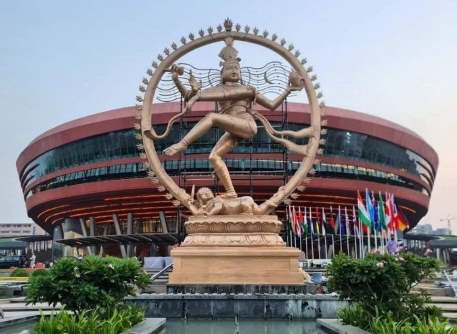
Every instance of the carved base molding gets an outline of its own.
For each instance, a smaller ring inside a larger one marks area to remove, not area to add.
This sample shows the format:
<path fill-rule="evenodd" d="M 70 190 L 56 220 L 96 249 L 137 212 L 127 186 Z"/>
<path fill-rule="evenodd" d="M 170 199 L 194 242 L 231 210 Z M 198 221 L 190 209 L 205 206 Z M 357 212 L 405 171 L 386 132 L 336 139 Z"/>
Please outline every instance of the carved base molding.
<path fill-rule="evenodd" d="M 257 216 L 249 215 L 223 215 L 219 216 L 190 216 L 188 221 L 185 224 L 186 231 L 189 235 L 195 233 L 262 233 L 260 232 L 269 233 L 274 233 L 278 234 L 281 230 L 282 224 L 275 215 L 261 215 Z"/>
<path fill-rule="evenodd" d="M 285 242 L 283 240 L 278 234 L 270 233 L 225 233 L 227 234 L 219 233 L 196 233 L 187 236 L 181 245 L 182 247 L 197 246 L 224 246 L 228 247 L 235 246 L 248 246 L 252 247 L 257 246 L 285 246 Z"/>
<path fill-rule="evenodd" d="M 183 284 L 245 284 L 268 285 L 276 284 L 291 285 L 303 285 L 305 280 L 305 274 L 298 266 L 299 250 L 288 247 L 179 247 L 172 250 L 171 254 L 174 262 L 173 271 L 169 277 L 169 283 L 174 285 Z"/>
<path fill-rule="evenodd" d="M 300 251 L 294 248 L 287 247 L 279 234 L 282 224 L 274 215 L 257 216 L 247 215 L 222 215 L 220 216 L 191 216 L 185 225 L 188 235 L 180 247 L 173 249 L 171 253 L 174 262 L 173 271 L 170 275 L 169 283 L 174 285 L 185 284 L 245 284 L 268 285 L 274 284 L 295 285 L 302 285 L 305 280 L 305 274 L 298 266 Z"/>

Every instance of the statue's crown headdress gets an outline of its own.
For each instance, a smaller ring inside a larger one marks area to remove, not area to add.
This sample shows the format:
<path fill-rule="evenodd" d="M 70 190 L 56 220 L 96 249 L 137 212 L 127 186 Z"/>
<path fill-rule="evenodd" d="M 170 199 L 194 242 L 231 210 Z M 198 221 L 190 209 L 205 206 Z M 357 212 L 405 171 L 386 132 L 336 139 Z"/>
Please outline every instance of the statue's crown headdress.
<path fill-rule="evenodd" d="M 224 40 L 224 41 L 226 45 L 221 51 L 220 50 L 219 57 L 224 61 L 220 62 L 220 66 L 222 66 L 226 63 L 230 63 L 234 62 L 238 63 L 242 60 L 238 57 L 238 52 L 234 46 L 233 48 L 233 38 L 229 37 Z"/>

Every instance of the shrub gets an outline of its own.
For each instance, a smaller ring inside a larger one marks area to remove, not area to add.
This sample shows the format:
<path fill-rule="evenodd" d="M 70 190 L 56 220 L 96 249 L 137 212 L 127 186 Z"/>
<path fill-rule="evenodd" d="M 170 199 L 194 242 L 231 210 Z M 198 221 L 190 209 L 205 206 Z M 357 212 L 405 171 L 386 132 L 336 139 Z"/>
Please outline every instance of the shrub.
<path fill-rule="evenodd" d="M 23 268 L 16 268 L 10 275 L 10 277 L 27 277 L 29 276 L 29 272 L 25 269 Z"/>
<path fill-rule="evenodd" d="M 392 312 L 398 320 L 406 316 L 411 316 L 411 311 L 424 311 L 426 315 L 428 310 L 424 310 L 424 303 L 428 301 L 425 295 L 410 295 L 410 291 L 413 285 L 434 273 L 439 267 L 439 263 L 434 259 L 420 257 L 406 252 L 400 257 L 395 257 L 388 255 L 371 254 L 364 259 L 354 259 L 344 255 L 336 256 L 328 267 L 329 280 L 328 285 L 330 289 L 336 291 L 342 299 L 349 299 L 353 302 L 360 304 L 362 308 L 370 314 L 385 314 Z M 429 310 L 434 314 L 436 310 Z"/>
<path fill-rule="evenodd" d="M 337 313 L 337 317 L 346 325 L 350 325 L 364 329 L 370 329 L 370 323 L 371 315 L 368 314 L 366 310 L 365 310 L 358 304 L 353 304 L 340 309 Z"/>
<path fill-rule="evenodd" d="M 369 331 L 374 334 L 457 334 L 457 328 L 451 327 L 447 322 L 437 318 L 422 320 L 417 317 L 416 316 L 414 321 L 412 322 L 404 320 L 402 321 L 397 321 L 390 315 L 386 317 L 375 317 L 372 321 Z"/>
<path fill-rule="evenodd" d="M 69 257 L 60 259 L 50 269 L 33 273 L 30 278 L 27 293 L 27 299 L 28 303 L 46 302 L 55 306 L 58 302 L 70 310 L 80 314 L 83 310 L 98 309 L 106 313 L 122 301 L 125 296 L 136 293 L 138 289 L 146 286 L 150 281 L 149 277 L 142 269 L 138 259 L 122 259 L 111 257 L 104 257 L 88 256 L 81 259 Z"/>
<path fill-rule="evenodd" d="M 59 334 L 63 333 L 70 334 L 116 334 L 126 329 L 130 328 L 144 319 L 144 311 L 138 307 L 124 306 L 117 308 L 106 318 L 100 317 L 100 310 L 90 311 L 83 311 L 78 315 L 69 313 L 62 311 L 48 318 L 42 316 L 39 322 L 34 329 L 37 334 Z"/>

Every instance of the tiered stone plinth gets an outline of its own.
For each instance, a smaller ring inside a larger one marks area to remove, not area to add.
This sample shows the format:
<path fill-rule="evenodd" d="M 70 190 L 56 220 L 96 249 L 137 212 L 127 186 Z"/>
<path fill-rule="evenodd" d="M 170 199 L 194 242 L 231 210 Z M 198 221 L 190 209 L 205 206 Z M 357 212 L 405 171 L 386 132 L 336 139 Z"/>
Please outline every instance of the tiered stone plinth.
<path fill-rule="evenodd" d="M 304 284 L 304 273 L 298 266 L 299 250 L 287 247 L 279 235 L 282 223 L 275 216 L 269 215 L 260 216 L 240 215 L 222 215 L 220 216 L 191 216 L 185 226 L 188 235 L 180 247 L 171 251 L 174 263 L 173 271 L 170 275 L 169 283 L 173 285 L 182 284 L 244 284 L 267 285 L 281 284 L 286 285 Z"/>

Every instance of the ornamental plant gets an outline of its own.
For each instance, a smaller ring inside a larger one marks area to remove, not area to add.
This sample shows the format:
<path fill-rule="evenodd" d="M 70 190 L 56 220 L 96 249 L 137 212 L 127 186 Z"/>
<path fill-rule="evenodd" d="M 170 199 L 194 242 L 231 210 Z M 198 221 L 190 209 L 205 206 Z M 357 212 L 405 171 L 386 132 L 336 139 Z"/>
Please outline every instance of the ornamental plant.
<path fill-rule="evenodd" d="M 35 272 L 30 276 L 27 292 L 27 299 L 28 303 L 46 302 L 54 306 L 59 303 L 67 309 L 79 314 L 84 310 L 106 310 L 106 314 L 112 314 L 112 310 L 117 307 L 127 295 L 135 294 L 139 289 L 144 287 L 150 282 L 150 278 L 142 269 L 140 262 L 136 258 L 124 259 L 109 257 L 88 256 L 81 259 L 70 257 L 61 258 L 50 269 Z"/>
<path fill-rule="evenodd" d="M 396 257 L 389 255 L 370 254 L 364 259 L 354 259 L 344 255 L 336 256 L 328 267 L 329 280 L 328 284 L 330 289 L 338 293 L 341 299 L 347 299 L 360 305 L 364 311 L 373 315 L 377 313 L 382 315 L 390 312 L 401 320 L 414 314 L 424 316 L 440 314 L 435 309 L 424 306 L 429 297 L 419 294 L 410 294 L 411 288 L 423 279 L 429 277 L 439 269 L 439 263 L 436 259 L 422 257 L 409 253 L 403 253 Z"/>
<path fill-rule="evenodd" d="M 34 327 L 34 331 L 38 334 L 59 334 L 63 333 L 68 334 L 116 334 L 132 327 L 144 319 L 144 310 L 137 307 L 129 306 L 125 306 L 113 310 L 111 314 L 104 318 L 100 316 L 99 310 L 89 311 L 83 311 L 78 315 L 62 311 L 49 317 L 41 316 L 39 323 Z"/>

